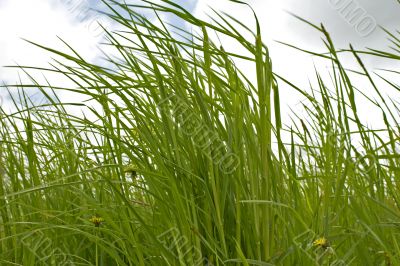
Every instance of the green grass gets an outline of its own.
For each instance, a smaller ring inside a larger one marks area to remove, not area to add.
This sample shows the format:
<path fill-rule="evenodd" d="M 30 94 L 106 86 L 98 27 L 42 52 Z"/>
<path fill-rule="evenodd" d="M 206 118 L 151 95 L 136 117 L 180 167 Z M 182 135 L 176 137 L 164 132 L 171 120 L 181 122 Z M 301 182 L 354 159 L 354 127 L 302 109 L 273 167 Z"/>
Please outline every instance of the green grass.
<path fill-rule="evenodd" d="M 267 47 L 262 43 L 261 26 L 257 23 L 254 32 L 227 14 L 213 13 L 214 22 L 210 24 L 195 17 L 172 2 L 165 0 L 161 6 L 144 0 L 142 6 L 126 6 L 110 0 L 108 16 L 121 26 L 121 31 L 107 32 L 108 48 L 119 54 L 119 58 L 106 55 L 107 67 L 91 64 L 70 47 L 65 52 L 36 44 L 57 58 L 49 69 L 34 69 L 53 73 L 75 85 L 63 88 L 37 82 L 30 72 L 33 67 L 19 66 L 32 79 L 31 84 L 4 87 L 14 103 L 14 112 L 0 110 L 0 265 L 354 265 L 400 265 L 400 195 L 399 191 L 400 157 L 398 150 L 399 129 L 397 121 L 399 106 L 394 95 L 400 89 L 396 82 L 368 71 L 361 61 L 362 56 L 378 56 L 394 62 L 400 60 L 400 36 L 388 32 L 393 49 L 388 52 L 374 51 L 337 50 L 323 26 L 312 25 L 324 39 L 325 53 L 308 52 L 331 63 L 330 79 L 326 81 L 318 71 L 311 91 L 292 84 L 289 77 L 282 77 L 274 73 Z M 303 115 L 293 114 L 293 121 L 288 121 L 282 113 L 279 94 L 283 85 L 305 97 Z M 194 26 L 194 34 L 178 28 L 174 34 L 160 19 L 157 26 L 139 14 L 146 7 L 158 13 L 171 13 Z M 381 113 L 386 128 L 372 127 L 362 122 L 368 114 L 358 111 L 360 101 L 369 102 Z M 247 54 L 238 54 L 212 42 L 214 32 L 236 42 L 237 46 L 247 50 Z M 56 96 L 59 91 L 78 93 L 88 101 L 73 104 L 64 102 Z M 340 57 L 342 53 L 351 54 L 360 67 L 352 71 L 343 66 Z M 26 94 L 33 88 L 39 89 L 46 104 L 34 104 Z M 256 73 L 247 73 L 236 64 L 240 59 L 255 65 Z M 367 80 L 373 92 L 367 94 L 353 82 Z M 319 247 L 312 244 L 318 238 L 327 238 L 328 244 Z M 94 216 L 104 219 L 98 227 L 89 220 Z M 71 113 L 71 108 L 82 108 L 84 116 Z M 247 77 L 255 75 L 256 82 Z"/>

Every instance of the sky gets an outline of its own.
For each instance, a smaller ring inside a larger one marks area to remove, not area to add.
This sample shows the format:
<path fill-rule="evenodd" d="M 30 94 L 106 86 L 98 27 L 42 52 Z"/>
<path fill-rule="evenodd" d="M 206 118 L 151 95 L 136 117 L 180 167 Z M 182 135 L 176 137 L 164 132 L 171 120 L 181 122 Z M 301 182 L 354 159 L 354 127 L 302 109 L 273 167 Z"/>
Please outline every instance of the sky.
<path fill-rule="evenodd" d="M 306 84 L 313 75 L 314 66 L 319 63 L 316 59 L 280 44 L 275 41 L 282 41 L 316 51 L 324 51 L 320 34 L 307 25 L 298 21 L 288 13 L 293 13 L 317 24 L 323 23 L 330 33 L 337 46 L 346 48 L 350 42 L 357 48 L 372 47 L 382 49 L 389 46 L 381 27 L 391 30 L 400 29 L 400 4 L 395 0 L 249 0 L 248 2 L 256 12 L 261 23 L 263 36 L 270 49 L 275 71 L 280 74 L 291 77 L 293 81 L 299 84 Z M 8 84 L 16 84 L 21 77 L 16 69 L 9 69 L 1 66 L 16 65 L 46 66 L 51 59 L 49 54 L 26 42 L 25 39 L 51 47 L 60 47 L 60 38 L 66 41 L 88 60 L 96 61 L 100 58 L 101 54 L 98 48 L 103 36 L 96 22 L 101 22 L 107 29 L 113 29 L 114 25 L 92 9 L 104 10 L 100 0 L 0 0 L 0 82 Z M 192 13 L 205 19 L 211 13 L 210 8 L 227 12 L 251 27 L 255 26 L 254 18 L 249 8 L 223 0 L 175 0 L 175 2 L 184 6 Z M 378 68 L 387 66 L 387 62 L 381 60 L 366 58 L 367 65 L 371 68 Z M 187 26 L 172 17 L 165 16 L 164 20 L 181 27 Z M 351 15 L 353 11 L 361 12 L 360 21 L 351 21 Z M 226 40 L 226 46 L 235 49 L 235 44 Z M 287 104 L 294 105 L 298 99 L 288 99 Z M 130 3 L 137 3 L 141 0 L 126 0 Z M 5 95 L 5 91 L 0 91 L 0 96 Z M 45 76 L 51 81 L 53 77 Z M 162 0 L 152 0 L 157 3 Z"/>

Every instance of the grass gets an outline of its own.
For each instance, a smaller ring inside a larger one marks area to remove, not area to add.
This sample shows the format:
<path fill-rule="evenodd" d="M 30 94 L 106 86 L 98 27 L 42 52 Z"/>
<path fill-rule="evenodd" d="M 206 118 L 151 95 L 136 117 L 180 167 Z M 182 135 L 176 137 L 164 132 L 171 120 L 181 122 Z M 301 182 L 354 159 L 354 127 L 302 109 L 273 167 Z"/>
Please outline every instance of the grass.
<path fill-rule="evenodd" d="M 370 73 L 361 60 L 362 56 L 379 56 L 391 61 L 399 60 L 400 37 L 388 31 L 393 49 L 387 52 L 375 50 L 360 51 L 336 49 L 328 33 L 322 26 L 312 25 L 324 38 L 325 54 L 306 51 L 329 62 L 333 66 L 326 81 L 318 71 L 311 91 L 298 87 L 287 78 L 274 73 L 268 49 L 262 42 L 261 27 L 257 22 L 255 31 L 226 14 L 215 13 L 212 24 L 197 18 L 168 0 L 159 5 L 143 0 L 140 6 L 120 4 L 116 1 L 108 1 L 108 16 L 124 29 L 107 33 L 109 54 L 105 53 L 107 67 L 89 63 L 70 46 L 66 52 L 34 44 L 58 57 L 49 69 L 33 68 L 56 75 L 74 84 L 67 87 L 55 87 L 45 82 L 40 83 L 29 73 L 33 67 L 19 66 L 31 80 L 31 84 L 6 85 L 15 111 L 0 110 L 0 257 L 1 265 L 328 265 L 399 265 L 400 202 L 399 183 L 400 156 L 398 152 L 399 127 L 397 121 L 399 107 L 394 97 L 387 97 L 385 93 L 398 93 L 399 85 L 380 74 Z M 304 117 L 294 113 L 292 121 L 283 121 L 279 92 L 283 85 L 304 96 Z M 145 8 L 159 13 L 170 13 L 192 25 L 195 33 L 175 28 L 175 33 L 160 19 L 156 24 L 139 14 Z M 382 115 L 385 128 L 372 127 L 362 122 L 367 114 L 358 111 L 360 99 L 373 105 Z M 241 54 L 230 51 L 212 41 L 215 33 L 230 39 L 248 52 Z M 74 93 L 87 100 L 78 103 L 65 103 L 57 97 L 59 91 Z M 359 66 L 357 70 L 346 69 L 340 58 L 341 53 L 351 54 Z M 44 104 L 35 104 L 26 94 L 31 87 L 37 89 L 46 100 Z M 362 79 L 368 81 L 374 93 L 366 94 L 353 83 Z M 237 65 L 238 59 L 253 64 L 256 72 L 248 73 Z M 70 110 L 74 108 L 82 109 L 82 115 Z M 396 69 L 391 69 L 392 74 L 399 75 Z"/>

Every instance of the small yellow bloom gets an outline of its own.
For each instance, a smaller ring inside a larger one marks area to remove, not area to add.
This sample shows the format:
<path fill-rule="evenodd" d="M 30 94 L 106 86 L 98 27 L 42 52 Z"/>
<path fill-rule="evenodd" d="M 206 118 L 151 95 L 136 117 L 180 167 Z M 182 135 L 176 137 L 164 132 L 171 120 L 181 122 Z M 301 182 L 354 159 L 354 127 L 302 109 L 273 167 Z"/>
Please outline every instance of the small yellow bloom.
<path fill-rule="evenodd" d="M 90 218 L 89 221 L 95 225 L 95 227 L 99 227 L 100 225 L 104 220 L 103 218 L 96 216 L 92 216 L 91 220 Z"/>
<path fill-rule="evenodd" d="M 329 247 L 329 244 L 326 238 L 323 237 L 321 238 L 316 239 L 313 243 L 313 245 L 317 247 L 321 247 L 325 249 Z"/>

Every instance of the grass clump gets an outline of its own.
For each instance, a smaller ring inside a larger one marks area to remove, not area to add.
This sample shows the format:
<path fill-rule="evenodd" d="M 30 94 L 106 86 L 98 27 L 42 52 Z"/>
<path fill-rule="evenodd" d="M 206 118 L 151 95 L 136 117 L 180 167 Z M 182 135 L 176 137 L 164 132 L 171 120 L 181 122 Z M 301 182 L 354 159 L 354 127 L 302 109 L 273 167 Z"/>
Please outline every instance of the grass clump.
<path fill-rule="evenodd" d="M 359 90 L 353 82 L 353 72 L 344 67 L 327 31 L 322 27 L 313 25 L 323 35 L 327 53 L 312 53 L 332 63 L 331 82 L 325 81 L 319 73 L 311 92 L 296 86 L 289 79 L 275 74 L 267 47 L 262 43 L 261 28 L 256 19 L 255 32 L 228 15 L 216 14 L 212 24 L 195 17 L 173 2 L 165 0 L 161 5 L 144 0 L 141 5 L 127 5 L 108 0 L 109 17 L 122 27 L 120 31 L 106 32 L 111 54 L 106 53 L 107 67 L 90 63 L 70 47 L 68 53 L 35 44 L 61 58 L 47 70 L 74 83 L 66 88 L 38 83 L 29 73 L 29 67 L 21 67 L 33 81 L 31 85 L 7 86 L 16 111 L 0 113 L 0 239 L 1 264 L 31 265 L 331 265 L 396 265 L 400 263 L 398 238 L 399 212 L 398 176 L 399 172 L 397 102 L 385 98 L 360 58 L 361 52 L 351 49 L 340 52 L 351 53 L 360 67 L 356 74 L 369 82 L 376 95 L 375 99 Z M 306 117 L 295 116 L 289 128 L 280 111 L 280 87 L 286 85 L 303 95 Z M 193 26 L 197 35 L 178 28 L 172 30 L 160 19 L 156 24 L 140 14 L 141 9 L 150 9 L 158 14 L 171 13 Z M 357 103 L 358 98 L 371 102 L 381 114 L 386 128 L 371 128 L 362 122 Z M 211 41 L 214 33 L 229 38 L 246 51 L 243 55 L 227 50 Z M 58 91 L 68 91 L 86 99 L 83 103 L 66 103 L 58 98 Z M 46 99 L 44 104 L 34 104 L 24 92 L 30 88 L 37 88 Z M 363 53 L 399 61 L 398 49 L 392 53 L 372 50 Z M 255 66 L 255 73 L 247 73 L 236 64 L 239 59 Z M 379 75 L 388 88 L 398 90 L 398 85 Z M 73 106 L 83 110 L 83 116 L 70 112 Z M 391 35 L 396 46 L 400 44 L 395 35 Z"/>

